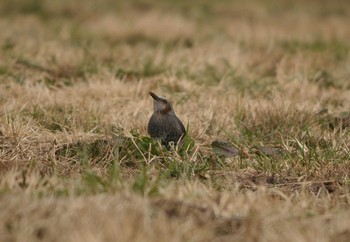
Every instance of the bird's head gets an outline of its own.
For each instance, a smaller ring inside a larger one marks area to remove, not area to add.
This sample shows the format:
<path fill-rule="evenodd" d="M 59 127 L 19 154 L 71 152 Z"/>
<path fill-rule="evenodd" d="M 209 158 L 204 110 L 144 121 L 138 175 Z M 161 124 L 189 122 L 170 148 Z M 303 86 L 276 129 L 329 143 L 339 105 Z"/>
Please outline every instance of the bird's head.
<path fill-rule="evenodd" d="M 156 94 L 150 91 L 149 94 L 150 95 L 151 95 L 154 101 L 154 112 L 158 112 L 164 114 L 173 114 L 174 112 L 172 108 L 172 106 L 170 102 L 164 97 L 157 96 Z"/>

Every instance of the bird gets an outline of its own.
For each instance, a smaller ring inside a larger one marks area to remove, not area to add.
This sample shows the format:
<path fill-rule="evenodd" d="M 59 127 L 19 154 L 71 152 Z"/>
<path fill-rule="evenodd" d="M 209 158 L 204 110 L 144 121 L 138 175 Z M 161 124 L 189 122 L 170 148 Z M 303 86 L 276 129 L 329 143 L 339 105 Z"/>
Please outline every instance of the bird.
<path fill-rule="evenodd" d="M 181 144 L 186 133 L 185 127 L 181 121 L 176 115 L 173 108 L 171 103 L 164 97 L 159 96 L 154 93 L 150 91 L 149 94 L 153 99 L 154 112 L 151 117 L 148 123 L 148 134 L 154 139 L 160 141 L 163 146 L 169 147 L 172 143 L 175 145 L 179 145 Z"/>

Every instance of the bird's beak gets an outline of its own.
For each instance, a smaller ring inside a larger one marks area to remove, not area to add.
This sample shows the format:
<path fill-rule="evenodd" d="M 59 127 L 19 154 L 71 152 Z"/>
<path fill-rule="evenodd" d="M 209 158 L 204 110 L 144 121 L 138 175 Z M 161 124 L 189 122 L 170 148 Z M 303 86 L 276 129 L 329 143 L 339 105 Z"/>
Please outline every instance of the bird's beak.
<path fill-rule="evenodd" d="M 159 101 L 160 101 L 160 98 L 154 93 L 150 91 L 149 94 L 150 95 L 151 95 L 154 100 Z"/>

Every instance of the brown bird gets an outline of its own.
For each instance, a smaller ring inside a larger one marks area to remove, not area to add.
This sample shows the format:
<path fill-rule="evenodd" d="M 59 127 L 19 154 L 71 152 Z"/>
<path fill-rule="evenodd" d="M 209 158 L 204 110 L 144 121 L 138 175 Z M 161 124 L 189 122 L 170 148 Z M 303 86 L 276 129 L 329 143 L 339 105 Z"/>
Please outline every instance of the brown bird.
<path fill-rule="evenodd" d="M 152 92 L 148 92 L 152 97 L 154 101 L 154 112 L 149 121 L 148 126 L 148 132 L 151 137 L 160 141 L 164 145 L 168 147 L 172 141 L 175 145 L 184 138 L 186 131 L 184 125 L 176 115 L 170 102 L 166 98 L 158 96 Z"/>

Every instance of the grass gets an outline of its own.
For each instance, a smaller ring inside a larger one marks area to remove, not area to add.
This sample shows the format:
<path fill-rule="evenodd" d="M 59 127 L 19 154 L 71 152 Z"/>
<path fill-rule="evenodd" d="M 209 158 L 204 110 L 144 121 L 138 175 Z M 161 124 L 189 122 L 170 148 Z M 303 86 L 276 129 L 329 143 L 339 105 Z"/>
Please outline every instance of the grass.
<path fill-rule="evenodd" d="M 349 30 L 348 26 L 350 5 L 344 1 L 326 2 L 318 0 L 308 1 L 215 1 L 199 0 L 189 3 L 185 1 L 96 1 L 6 1 L 0 5 L 0 57 L 0 241 L 346 241 L 350 240 L 350 139 Z M 169 98 L 188 131 L 184 146 L 166 149 L 148 136 L 146 127 L 153 110 L 151 98 L 147 94 L 150 90 Z"/>

